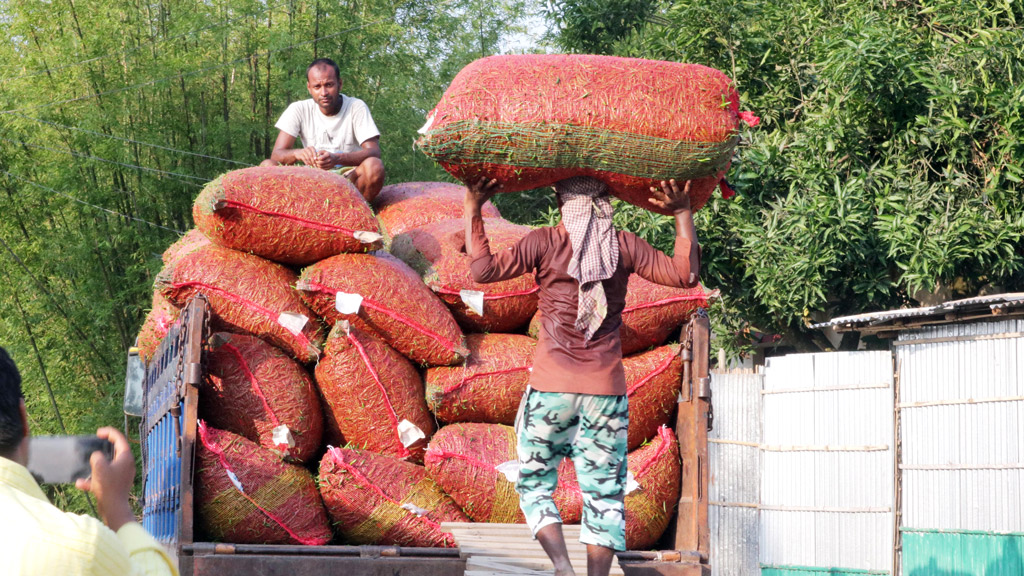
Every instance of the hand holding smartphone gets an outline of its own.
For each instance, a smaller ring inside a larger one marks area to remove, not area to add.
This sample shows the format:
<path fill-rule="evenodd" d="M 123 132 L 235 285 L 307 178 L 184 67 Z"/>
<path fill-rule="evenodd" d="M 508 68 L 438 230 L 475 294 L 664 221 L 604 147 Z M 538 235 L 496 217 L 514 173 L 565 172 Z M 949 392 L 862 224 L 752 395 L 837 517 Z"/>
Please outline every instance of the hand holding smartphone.
<path fill-rule="evenodd" d="M 90 457 L 96 451 L 102 452 L 108 461 L 114 458 L 114 444 L 108 440 L 94 435 L 92 436 L 30 436 L 28 469 L 39 483 L 59 484 L 64 483 L 73 483 L 80 479 L 88 478 L 91 474 Z"/>

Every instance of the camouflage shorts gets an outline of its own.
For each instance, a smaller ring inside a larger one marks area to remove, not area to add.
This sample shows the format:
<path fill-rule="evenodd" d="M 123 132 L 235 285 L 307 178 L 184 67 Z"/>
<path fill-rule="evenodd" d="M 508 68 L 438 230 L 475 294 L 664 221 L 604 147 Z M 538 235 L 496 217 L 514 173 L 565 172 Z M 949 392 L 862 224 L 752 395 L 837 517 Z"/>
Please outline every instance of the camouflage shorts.
<path fill-rule="evenodd" d="M 624 396 L 544 392 L 528 389 L 517 424 L 519 471 L 516 489 L 520 496 L 520 505 L 534 534 L 547 525 L 562 522 L 552 497 L 557 484 L 557 469 L 564 457 L 570 457 L 574 463 L 584 502 L 580 541 L 619 550 L 625 550 L 624 492 L 627 470 L 628 399 Z"/>

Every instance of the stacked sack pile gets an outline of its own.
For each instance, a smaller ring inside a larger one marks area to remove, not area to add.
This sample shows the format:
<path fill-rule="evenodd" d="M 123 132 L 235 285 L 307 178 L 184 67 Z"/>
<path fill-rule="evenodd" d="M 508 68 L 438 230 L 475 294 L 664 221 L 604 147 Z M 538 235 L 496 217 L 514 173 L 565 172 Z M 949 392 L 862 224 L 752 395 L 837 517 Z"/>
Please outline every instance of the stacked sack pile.
<path fill-rule="evenodd" d="M 513 487 L 517 472 L 514 419 L 532 367 L 538 289 L 531 274 L 486 286 L 472 281 L 465 247 L 462 186 L 432 181 L 387 185 L 370 207 L 344 176 L 301 166 L 233 170 L 207 185 L 196 200 L 193 213 L 196 227 L 168 249 L 155 286 L 153 308 L 139 334 L 142 357 L 150 357 L 180 310 L 195 294 L 205 294 L 212 313 L 212 334 L 206 343 L 206 376 L 200 392 L 200 429 L 195 476 L 197 524 L 208 539 L 238 543 L 319 545 L 329 543 L 441 547 L 455 544 L 439 527 L 445 521 L 525 522 Z M 697 308 L 706 306 L 715 293 L 658 286 L 631 276 L 621 332 L 630 406 L 627 545 L 631 550 L 652 547 L 666 529 L 678 498 L 681 469 L 678 440 L 667 425 L 678 400 L 682 368 L 678 344 L 665 344 Z M 571 461 L 562 463 L 556 499 L 566 523 L 580 522 L 582 502 Z M 483 211 L 493 252 L 508 248 L 530 230 L 504 220 L 489 202 Z"/>

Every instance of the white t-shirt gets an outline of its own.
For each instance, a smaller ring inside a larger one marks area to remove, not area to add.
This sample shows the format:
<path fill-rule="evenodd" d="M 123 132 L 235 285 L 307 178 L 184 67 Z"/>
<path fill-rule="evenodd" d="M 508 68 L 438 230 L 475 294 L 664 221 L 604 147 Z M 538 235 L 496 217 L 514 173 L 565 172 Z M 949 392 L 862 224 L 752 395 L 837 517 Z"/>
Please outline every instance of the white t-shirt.
<path fill-rule="evenodd" d="M 342 94 L 342 106 L 338 113 L 332 116 L 323 115 L 314 99 L 308 99 L 291 103 L 274 126 L 280 130 L 301 139 L 303 147 L 313 146 L 318 150 L 347 153 L 360 150 L 362 143 L 369 139 L 380 135 L 367 106 L 362 100 Z"/>

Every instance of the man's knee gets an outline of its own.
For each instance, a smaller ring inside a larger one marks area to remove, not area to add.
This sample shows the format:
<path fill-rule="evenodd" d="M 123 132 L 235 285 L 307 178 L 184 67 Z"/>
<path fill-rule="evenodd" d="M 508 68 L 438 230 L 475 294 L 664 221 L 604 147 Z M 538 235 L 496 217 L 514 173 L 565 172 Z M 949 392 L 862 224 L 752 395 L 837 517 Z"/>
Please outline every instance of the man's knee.
<path fill-rule="evenodd" d="M 259 166 L 262 167 L 271 167 L 280 165 L 280 163 L 274 160 L 268 158 L 262 161 Z"/>
<path fill-rule="evenodd" d="M 366 158 L 354 171 L 356 185 L 367 201 L 371 201 L 379 194 L 386 176 L 384 165 L 380 158 L 374 157 Z"/>

